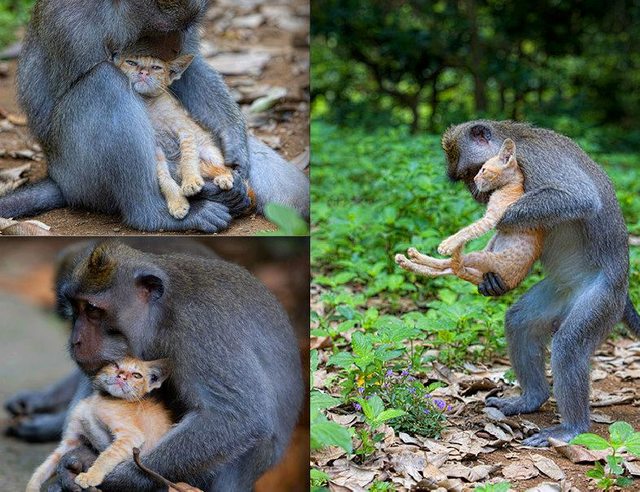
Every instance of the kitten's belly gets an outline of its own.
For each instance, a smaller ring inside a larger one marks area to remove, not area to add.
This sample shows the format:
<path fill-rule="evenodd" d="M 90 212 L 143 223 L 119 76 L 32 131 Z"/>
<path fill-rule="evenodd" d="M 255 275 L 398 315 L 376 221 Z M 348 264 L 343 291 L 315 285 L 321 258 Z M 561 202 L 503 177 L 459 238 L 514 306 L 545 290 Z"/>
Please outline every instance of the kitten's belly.
<path fill-rule="evenodd" d="M 491 244 L 490 250 L 494 252 L 500 252 L 509 249 L 518 249 L 523 253 L 539 256 L 540 250 L 541 242 L 536 234 L 531 232 L 519 232 L 507 233 L 499 232 L 494 237 Z"/>

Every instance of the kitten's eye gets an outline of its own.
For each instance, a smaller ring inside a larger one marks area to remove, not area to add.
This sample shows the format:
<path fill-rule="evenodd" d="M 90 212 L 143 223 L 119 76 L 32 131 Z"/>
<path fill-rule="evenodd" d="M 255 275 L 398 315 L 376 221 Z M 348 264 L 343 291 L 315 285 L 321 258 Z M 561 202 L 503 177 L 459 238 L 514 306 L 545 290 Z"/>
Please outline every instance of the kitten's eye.
<path fill-rule="evenodd" d="M 98 320 L 102 317 L 103 313 L 102 309 L 88 302 L 85 305 L 84 310 L 87 317 L 91 320 Z"/>
<path fill-rule="evenodd" d="M 136 62 L 132 60 L 126 60 L 126 62 L 129 66 L 136 67 L 138 66 L 137 62 Z"/>
<path fill-rule="evenodd" d="M 161 66 L 157 65 L 153 65 L 151 68 L 154 70 L 159 71 L 157 70 L 161 70 L 164 68 Z"/>
<path fill-rule="evenodd" d="M 133 375 L 133 377 L 137 379 L 141 379 L 143 377 L 142 374 L 138 373 L 139 372 L 134 372 Z"/>

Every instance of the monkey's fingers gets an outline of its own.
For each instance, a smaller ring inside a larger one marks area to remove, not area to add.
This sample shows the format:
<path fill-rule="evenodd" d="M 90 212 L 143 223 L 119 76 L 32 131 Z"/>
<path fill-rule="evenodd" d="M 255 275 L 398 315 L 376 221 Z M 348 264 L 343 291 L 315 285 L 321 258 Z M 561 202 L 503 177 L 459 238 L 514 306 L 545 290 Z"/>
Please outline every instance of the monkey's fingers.
<path fill-rule="evenodd" d="M 500 276 L 494 273 L 490 272 L 484 275 L 483 280 L 478 286 L 478 291 L 481 295 L 486 296 L 490 296 L 495 297 L 500 296 L 504 294 L 509 291 L 509 289 Z"/>

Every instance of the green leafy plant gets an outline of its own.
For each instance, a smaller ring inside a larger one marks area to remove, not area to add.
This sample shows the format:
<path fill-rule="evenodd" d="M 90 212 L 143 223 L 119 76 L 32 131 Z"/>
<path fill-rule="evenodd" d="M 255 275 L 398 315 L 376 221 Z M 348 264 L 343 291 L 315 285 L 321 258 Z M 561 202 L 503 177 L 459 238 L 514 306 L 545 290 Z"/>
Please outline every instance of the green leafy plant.
<path fill-rule="evenodd" d="M 310 484 L 311 492 L 323 492 L 329 489 L 325 487 L 330 479 L 329 475 L 322 471 L 315 468 L 311 468 L 310 473 Z"/>
<path fill-rule="evenodd" d="M 305 236 L 309 234 L 309 228 L 307 223 L 293 208 L 279 204 L 273 203 L 269 203 L 265 206 L 264 213 L 265 217 L 271 222 L 278 226 L 278 230 L 274 232 L 268 232 L 261 235 L 275 236 L 273 235 L 284 236 Z"/>
<path fill-rule="evenodd" d="M 508 492 L 511 488 L 511 482 L 499 482 L 492 484 L 485 484 L 474 487 L 474 492 Z"/>
<path fill-rule="evenodd" d="M 610 490 L 613 486 L 628 487 L 633 483 L 632 478 L 624 476 L 625 452 L 640 457 L 640 432 L 635 432 L 632 426 L 625 422 L 615 422 L 609 426 L 609 441 L 596 434 L 588 433 L 580 434 L 570 441 L 570 444 L 581 445 L 592 450 L 610 450 L 610 454 L 606 456 L 606 465 L 598 462 L 585 474 L 596 481 L 596 486 L 603 490 Z"/>
<path fill-rule="evenodd" d="M 391 408 L 385 409 L 383 400 L 379 396 L 375 395 L 370 397 L 357 399 L 357 404 L 363 413 L 365 425 L 357 431 L 357 435 L 361 441 L 361 445 L 355 450 L 356 454 L 366 457 L 375 451 L 375 445 L 382 440 L 385 434 L 375 431 L 383 424 L 389 420 L 399 417 L 406 413 L 402 410 Z"/>

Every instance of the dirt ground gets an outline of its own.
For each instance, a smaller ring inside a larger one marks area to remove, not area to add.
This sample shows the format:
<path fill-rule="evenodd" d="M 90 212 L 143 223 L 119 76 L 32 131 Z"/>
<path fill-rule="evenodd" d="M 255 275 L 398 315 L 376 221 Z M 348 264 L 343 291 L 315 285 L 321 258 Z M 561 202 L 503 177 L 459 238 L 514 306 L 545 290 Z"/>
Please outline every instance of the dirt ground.
<path fill-rule="evenodd" d="M 221 72 L 247 117 L 250 131 L 299 167 L 308 173 L 309 125 L 309 49 L 308 45 L 309 25 L 309 6 L 307 0 L 254 0 L 242 2 L 223 0 L 215 3 L 208 13 L 203 36 L 203 53 L 209 62 Z M 46 176 L 46 161 L 26 128 L 20 124 L 20 111 L 15 98 L 15 77 L 16 60 L 3 64 L 0 74 L 0 133 L 0 170 L 19 166 L 28 161 L 33 166 L 27 175 L 32 183 Z M 48 224 L 55 235 L 138 235 L 145 234 L 124 225 L 119 217 L 66 208 L 51 211 L 33 218 Z M 273 231 L 277 228 L 262 216 L 254 214 L 234 220 L 231 227 L 218 235 L 248 236 L 264 231 Z M 257 113 L 250 112 L 249 108 L 252 102 L 278 87 L 286 89 L 286 94 L 270 109 Z M 182 234 L 164 232 L 155 234 Z"/>
<path fill-rule="evenodd" d="M 60 249 L 74 240 L 65 238 L 5 238 L 0 244 L 0 373 L 0 405 L 18 390 L 40 388 L 62 377 L 72 369 L 73 365 L 66 350 L 68 327 L 53 314 L 54 297 L 53 286 L 55 258 Z M 221 256 L 244 266 L 261 280 L 276 296 L 287 310 L 299 340 L 304 367 L 308 368 L 309 305 L 308 298 L 309 268 L 308 238 L 201 238 Z M 55 443 L 31 444 L 6 436 L 2 432 L 9 423 L 8 415 L 0 409 L 0 492 L 21 492 L 32 472 L 55 447 Z M 281 463 L 262 478 L 257 485 L 256 492 L 302 492 L 308 488 L 309 429 L 308 408 L 303 410 L 288 451 Z"/>

